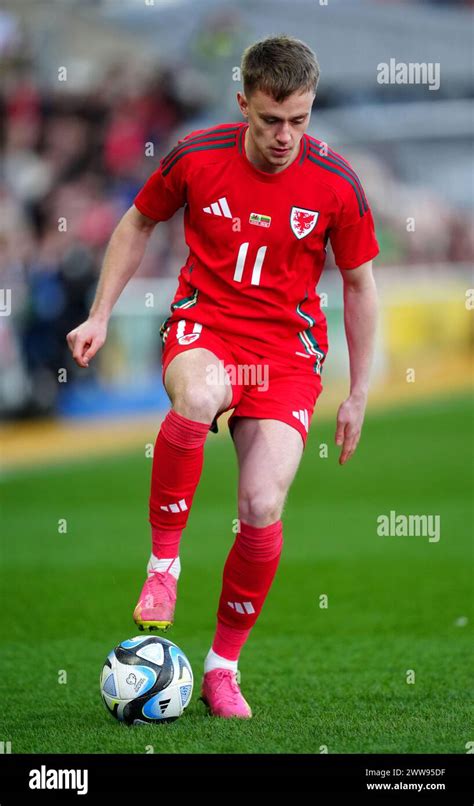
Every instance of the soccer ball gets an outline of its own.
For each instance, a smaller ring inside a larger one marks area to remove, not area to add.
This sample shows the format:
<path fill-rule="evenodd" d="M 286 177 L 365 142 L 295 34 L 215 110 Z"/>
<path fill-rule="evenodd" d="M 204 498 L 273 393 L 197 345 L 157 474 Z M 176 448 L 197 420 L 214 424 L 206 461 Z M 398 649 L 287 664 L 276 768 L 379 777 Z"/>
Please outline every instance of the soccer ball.
<path fill-rule="evenodd" d="M 182 650 L 172 642 L 161 637 L 149 636 L 142 636 L 125 640 L 109 653 L 100 676 L 100 686 L 102 698 L 108 710 L 115 718 L 130 725 L 143 724 L 153 724 L 173 721 L 179 717 L 190 702 L 193 688 L 193 675 L 191 665 Z"/>

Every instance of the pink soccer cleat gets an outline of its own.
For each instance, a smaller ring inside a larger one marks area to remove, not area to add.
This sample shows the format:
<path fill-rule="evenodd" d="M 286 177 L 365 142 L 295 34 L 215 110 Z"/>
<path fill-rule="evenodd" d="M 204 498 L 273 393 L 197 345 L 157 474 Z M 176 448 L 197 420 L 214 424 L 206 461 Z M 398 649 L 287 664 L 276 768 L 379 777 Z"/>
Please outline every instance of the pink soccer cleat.
<path fill-rule="evenodd" d="M 151 571 L 146 579 L 133 615 L 134 620 L 140 630 L 167 630 L 172 627 L 177 594 L 177 581 L 173 575 L 167 572 Z"/>
<path fill-rule="evenodd" d="M 234 672 L 228 669 L 218 668 L 204 674 L 202 685 L 201 699 L 209 708 L 211 715 L 226 718 L 236 717 L 246 719 L 251 718 L 252 714 L 251 708 L 243 696 L 239 688 L 240 678 L 240 672 Z"/>

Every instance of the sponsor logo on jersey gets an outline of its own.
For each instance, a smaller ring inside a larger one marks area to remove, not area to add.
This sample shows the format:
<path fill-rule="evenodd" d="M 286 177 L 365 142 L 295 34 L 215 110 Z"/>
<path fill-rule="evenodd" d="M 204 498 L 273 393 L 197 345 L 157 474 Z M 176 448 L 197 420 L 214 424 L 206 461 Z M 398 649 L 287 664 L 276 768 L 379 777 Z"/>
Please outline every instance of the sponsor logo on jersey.
<path fill-rule="evenodd" d="M 251 614 L 255 613 L 255 609 L 250 601 L 244 602 L 231 602 L 227 602 L 229 607 L 234 610 L 238 613 L 243 614 Z"/>
<path fill-rule="evenodd" d="M 317 222 L 319 216 L 319 212 L 293 206 L 290 215 L 290 225 L 293 232 L 298 239 L 302 239 L 311 233 Z"/>
<path fill-rule="evenodd" d="M 251 213 L 249 219 L 249 223 L 259 226 L 269 228 L 271 223 L 271 217 L 266 215 L 255 213 Z"/>
<path fill-rule="evenodd" d="M 228 203 L 225 197 L 220 197 L 217 202 L 214 202 L 209 206 L 203 208 L 203 211 L 208 214 L 228 218 L 232 218 Z"/>

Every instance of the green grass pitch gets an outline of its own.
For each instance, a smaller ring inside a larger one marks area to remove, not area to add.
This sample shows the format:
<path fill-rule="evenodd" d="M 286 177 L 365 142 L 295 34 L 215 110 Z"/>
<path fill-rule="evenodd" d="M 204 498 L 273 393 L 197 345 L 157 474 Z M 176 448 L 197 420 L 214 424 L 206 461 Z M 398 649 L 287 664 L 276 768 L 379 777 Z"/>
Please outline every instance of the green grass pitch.
<path fill-rule="evenodd" d="M 99 698 L 98 677 L 106 655 L 120 641 L 138 634 L 131 617 L 143 580 L 149 549 L 147 509 L 151 460 L 137 453 L 11 474 L 3 481 L 2 628 L 0 688 L 4 705 L 0 741 L 10 741 L 12 753 L 145 753 L 227 753 L 390 753 L 466 753 L 466 743 L 474 738 L 469 730 L 468 691 L 472 658 L 468 649 L 472 640 L 471 485 L 470 472 L 471 400 L 464 396 L 368 415 L 358 454 L 345 468 L 339 468 L 333 440 L 334 423 L 315 418 L 304 457 L 284 512 L 285 542 L 281 566 L 260 619 L 241 657 L 242 690 L 255 710 L 250 722 L 210 719 L 198 699 L 203 659 L 212 637 L 223 563 L 232 541 L 232 519 L 236 517 L 236 469 L 231 438 L 208 437 L 204 472 L 182 546 L 182 570 L 175 627 L 165 635 L 182 647 L 190 659 L 196 678 L 192 702 L 182 718 L 170 725 L 126 727 L 111 719 Z M 378 537 L 376 518 L 388 512 L 441 515 L 441 540 L 436 544 L 423 537 Z M 329 458 L 319 458 L 319 443 L 329 444 Z M 67 519 L 68 533 L 58 534 L 59 519 Z M 320 595 L 328 596 L 328 608 L 320 608 Z M 407 670 L 415 671 L 415 683 L 407 683 Z M 67 684 L 58 683 L 61 670 L 67 672 Z"/>

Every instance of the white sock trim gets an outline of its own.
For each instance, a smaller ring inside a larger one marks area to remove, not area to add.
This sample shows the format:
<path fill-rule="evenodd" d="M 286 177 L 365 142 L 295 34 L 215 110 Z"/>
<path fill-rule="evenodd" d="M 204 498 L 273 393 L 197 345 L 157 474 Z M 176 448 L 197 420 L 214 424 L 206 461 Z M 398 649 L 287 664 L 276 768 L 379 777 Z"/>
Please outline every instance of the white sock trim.
<path fill-rule="evenodd" d="M 212 648 L 211 648 L 206 656 L 204 664 L 204 674 L 218 668 L 230 669 L 232 671 L 237 672 L 238 668 L 238 661 L 230 660 L 221 656 L 214 652 Z"/>
<path fill-rule="evenodd" d="M 180 559 L 179 557 L 173 558 L 158 558 L 152 553 L 148 562 L 147 569 L 147 575 L 154 571 L 164 572 L 168 572 L 177 580 L 179 579 L 181 568 Z"/>

